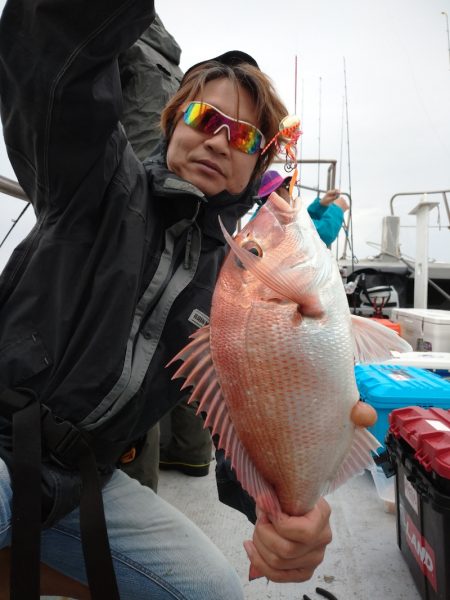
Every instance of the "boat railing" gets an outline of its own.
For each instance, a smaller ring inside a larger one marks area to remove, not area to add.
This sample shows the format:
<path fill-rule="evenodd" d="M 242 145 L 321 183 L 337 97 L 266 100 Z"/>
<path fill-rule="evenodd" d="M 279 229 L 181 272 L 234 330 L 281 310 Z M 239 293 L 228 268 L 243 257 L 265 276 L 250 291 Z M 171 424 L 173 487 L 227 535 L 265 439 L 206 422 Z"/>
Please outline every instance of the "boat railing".
<path fill-rule="evenodd" d="M 29 201 L 24 191 L 21 187 L 17 182 L 0 175 L 0 192 L 25 201 L 29 203 Z"/>
<path fill-rule="evenodd" d="M 398 197 L 403 196 L 418 196 L 427 197 L 431 195 L 440 195 L 442 196 L 447 216 L 448 223 L 447 228 L 450 229 L 450 213 L 449 202 L 446 194 L 450 194 L 450 190 L 448 189 L 446 190 L 439 190 L 420 192 L 403 192 L 394 194 L 390 200 L 390 211 L 392 216 L 395 216 L 394 207 L 394 202 Z"/>

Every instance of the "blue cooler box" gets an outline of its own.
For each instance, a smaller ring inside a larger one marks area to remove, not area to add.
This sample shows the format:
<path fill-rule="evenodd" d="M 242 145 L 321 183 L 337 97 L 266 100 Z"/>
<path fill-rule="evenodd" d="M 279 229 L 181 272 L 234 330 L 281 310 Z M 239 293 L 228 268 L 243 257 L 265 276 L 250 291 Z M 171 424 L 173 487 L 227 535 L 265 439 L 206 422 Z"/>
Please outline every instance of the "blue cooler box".
<path fill-rule="evenodd" d="M 424 408 L 433 407 L 445 409 L 450 409 L 450 382 L 431 372 L 424 369 L 386 364 L 355 365 L 355 376 L 361 399 L 374 407 L 378 414 L 378 419 L 375 425 L 369 429 L 384 448 L 384 442 L 389 426 L 388 416 L 392 410 L 410 406 L 419 406 Z"/>

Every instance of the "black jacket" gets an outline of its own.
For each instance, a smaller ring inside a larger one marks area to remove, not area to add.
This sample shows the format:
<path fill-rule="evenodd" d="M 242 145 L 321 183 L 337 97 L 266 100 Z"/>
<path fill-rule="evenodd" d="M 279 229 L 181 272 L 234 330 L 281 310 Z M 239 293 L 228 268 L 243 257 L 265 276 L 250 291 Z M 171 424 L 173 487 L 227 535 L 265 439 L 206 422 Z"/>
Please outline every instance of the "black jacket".
<path fill-rule="evenodd" d="M 130 441 L 140 436 L 179 400 L 180 381 L 171 382 L 173 370 L 164 367 L 196 328 L 193 311 L 209 314 L 213 287 L 227 248 L 217 222 L 219 213 L 230 233 L 253 202 L 251 185 L 239 198 L 226 193 L 210 198 L 166 169 L 163 157 L 143 163 L 135 156 L 120 124 L 122 95 L 116 56 L 132 44 L 149 25 L 153 16 L 153 1 L 138 0 L 76 0 L 63 7 L 55 0 L 8 0 L 0 25 L 0 98 L 6 148 L 19 181 L 33 203 L 38 222 L 14 252 L 0 278 L 0 383 L 10 388 L 30 388 L 60 419 L 68 418 L 103 441 L 113 443 L 119 456 Z M 9 447 L 9 425 L 4 421 L 0 432 L 1 452 L 6 458 Z"/>
<path fill-rule="evenodd" d="M 123 111 L 121 117 L 128 138 L 137 156 L 143 160 L 148 157 L 157 145 L 161 136 L 160 116 L 163 108 L 169 99 L 178 89 L 183 73 L 179 67 L 181 52 L 180 47 L 172 36 L 165 28 L 157 14 L 152 24 L 131 47 L 119 56 L 119 66 L 123 97 Z"/>

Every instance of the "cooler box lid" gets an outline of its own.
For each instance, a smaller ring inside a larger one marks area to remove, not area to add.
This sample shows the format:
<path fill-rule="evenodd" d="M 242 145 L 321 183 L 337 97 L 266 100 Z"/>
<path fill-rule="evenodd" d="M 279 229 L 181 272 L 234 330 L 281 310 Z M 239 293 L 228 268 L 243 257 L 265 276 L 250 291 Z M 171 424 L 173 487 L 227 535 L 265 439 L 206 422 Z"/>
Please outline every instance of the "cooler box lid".
<path fill-rule="evenodd" d="M 443 408 L 450 408 L 450 382 L 436 374 L 424 369 L 391 364 L 373 364 L 363 365 L 357 364 L 355 368 L 355 375 L 359 393 L 364 400 L 375 407 L 392 408 L 417 404 L 428 406 L 437 406 Z"/>
<path fill-rule="evenodd" d="M 431 323 L 443 325 L 450 325 L 450 310 L 434 309 L 419 309 L 393 308 L 391 318 L 394 316 L 398 319 L 401 316 L 419 320 L 424 320 L 428 323 Z"/>
<path fill-rule="evenodd" d="M 450 479 L 450 411 L 437 408 L 424 409 L 420 407 L 412 406 L 393 410 L 389 416 L 390 430 L 395 438 L 402 437 L 415 452 L 414 457 L 426 471 L 433 471 L 442 478 Z"/>
<path fill-rule="evenodd" d="M 433 369 L 444 370 L 450 370 L 450 352 L 420 352 L 422 351 L 405 352 L 401 353 L 396 351 L 391 351 L 392 358 L 379 363 L 382 364 L 395 364 L 399 366 L 407 366 L 433 370 Z"/>

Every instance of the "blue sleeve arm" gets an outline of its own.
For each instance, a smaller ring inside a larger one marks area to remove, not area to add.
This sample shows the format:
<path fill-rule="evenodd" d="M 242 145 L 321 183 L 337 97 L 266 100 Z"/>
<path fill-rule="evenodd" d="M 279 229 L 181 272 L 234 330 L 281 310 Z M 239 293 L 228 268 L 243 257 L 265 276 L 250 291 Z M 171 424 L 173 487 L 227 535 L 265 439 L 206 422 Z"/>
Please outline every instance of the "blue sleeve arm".
<path fill-rule="evenodd" d="M 312 220 L 313 219 L 320 219 L 327 209 L 327 207 L 320 204 L 320 199 L 318 196 L 307 208 L 307 210 Z"/>
<path fill-rule="evenodd" d="M 122 96 L 116 56 L 129 47 L 150 24 L 154 16 L 153 0 L 73 0 L 66 2 L 59 0 L 8 0 L 2 14 L 0 25 L 0 81 L 1 113 L 7 150 L 18 180 L 33 203 L 37 212 L 47 205 L 67 204 L 85 180 L 96 171 L 95 181 L 105 180 L 105 164 L 117 160 L 117 141 L 122 134 L 119 122 L 122 106 Z M 94 188 L 91 193 L 99 197 Z M 116 143 L 110 141 L 115 135 Z"/>
<path fill-rule="evenodd" d="M 337 238 L 343 221 L 344 212 L 340 207 L 334 204 L 327 207 L 320 219 L 312 219 L 320 237 L 328 247 Z"/>

